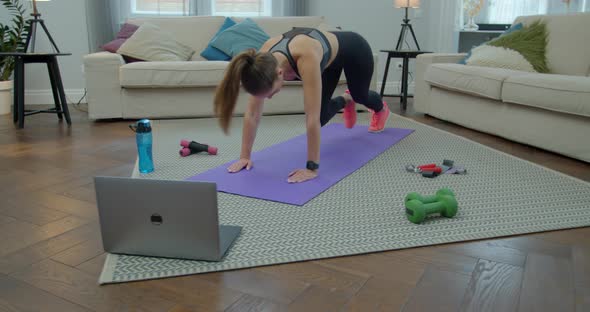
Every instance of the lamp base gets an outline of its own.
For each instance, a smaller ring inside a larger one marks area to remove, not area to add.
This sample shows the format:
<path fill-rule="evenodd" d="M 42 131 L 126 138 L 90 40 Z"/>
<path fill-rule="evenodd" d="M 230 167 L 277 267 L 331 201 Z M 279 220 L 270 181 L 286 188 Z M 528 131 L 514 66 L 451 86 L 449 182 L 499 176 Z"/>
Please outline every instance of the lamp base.
<path fill-rule="evenodd" d="M 42 14 L 36 13 L 32 13 L 33 19 L 29 20 L 30 29 L 26 39 L 25 48 L 24 52 L 28 52 L 30 46 L 32 54 L 35 52 L 35 48 L 36 34 L 38 25 L 42 25 L 41 26 L 48 38 L 52 46 L 57 53 L 61 53 L 54 40 L 53 39 L 46 26 L 43 19 L 40 18 Z"/>
<path fill-rule="evenodd" d="M 418 51 L 420 51 L 421 50 L 416 38 L 413 28 L 411 24 L 409 24 L 409 20 L 404 20 L 404 24 L 401 24 L 402 28 L 399 35 L 396 47 L 397 52 L 398 51 L 403 50 L 403 45 L 405 41 L 407 34 L 408 30 L 411 34 L 414 42 Z"/>
<path fill-rule="evenodd" d="M 405 7 L 405 17 L 403 20 L 402 28 L 397 42 L 396 49 L 398 51 L 402 50 L 408 30 L 410 31 L 417 48 L 418 51 L 420 51 L 420 48 L 418 43 L 412 26 L 409 22 L 410 22 L 410 20 L 408 16 L 408 7 Z"/>

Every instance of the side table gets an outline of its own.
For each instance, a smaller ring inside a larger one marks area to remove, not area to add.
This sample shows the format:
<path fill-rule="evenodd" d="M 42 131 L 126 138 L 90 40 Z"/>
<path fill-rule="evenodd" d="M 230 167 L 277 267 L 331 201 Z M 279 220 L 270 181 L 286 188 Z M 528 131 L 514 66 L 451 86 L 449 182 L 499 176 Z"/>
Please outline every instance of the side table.
<path fill-rule="evenodd" d="M 413 95 L 408 95 L 408 86 L 409 64 L 409 59 L 414 58 L 421 54 L 428 53 L 432 53 L 432 52 L 416 50 L 381 50 L 381 52 L 387 53 L 387 60 L 380 93 L 381 97 L 385 96 L 396 97 L 400 97 L 400 102 L 402 111 L 405 111 L 407 107 L 407 101 L 408 97 L 413 97 Z M 399 94 L 384 94 L 385 87 L 389 70 L 390 62 L 391 58 L 403 58 L 402 79 L 402 86 Z"/>
<path fill-rule="evenodd" d="M 57 56 L 64 56 L 71 55 L 71 53 L 36 53 L 14 52 L 1 52 L 0 56 L 7 57 L 15 57 L 14 80 L 14 87 L 13 92 L 14 96 L 13 121 L 18 124 L 18 128 L 24 128 L 24 117 L 29 115 L 41 113 L 54 113 L 58 115 L 59 120 L 63 120 L 64 115 L 69 127 L 71 124 L 71 120 L 57 59 Z M 48 70 L 50 80 L 54 99 L 55 107 L 47 110 L 25 110 L 25 105 L 24 101 L 25 93 L 25 63 L 46 63 Z"/>

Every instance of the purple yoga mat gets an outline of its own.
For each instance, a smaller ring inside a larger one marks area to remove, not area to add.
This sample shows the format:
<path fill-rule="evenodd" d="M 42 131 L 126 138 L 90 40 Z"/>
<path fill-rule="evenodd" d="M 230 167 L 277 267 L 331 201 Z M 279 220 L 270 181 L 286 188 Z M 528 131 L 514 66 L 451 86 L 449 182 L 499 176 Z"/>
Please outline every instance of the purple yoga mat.
<path fill-rule="evenodd" d="M 235 160 L 187 179 L 191 181 L 216 182 L 218 191 L 301 206 L 361 167 L 374 158 L 413 132 L 411 129 L 387 128 L 381 133 L 369 133 L 367 126 L 356 126 L 351 129 L 347 129 L 341 124 L 335 123 L 322 127 L 321 132 L 321 147 L 319 175 L 314 179 L 301 183 L 287 183 L 288 174 L 295 169 L 304 169 L 307 159 L 307 136 L 304 134 L 253 153 L 252 158 L 254 165 L 250 171 L 245 170 L 235 173 L 230 173 L 226 170 Z"/>

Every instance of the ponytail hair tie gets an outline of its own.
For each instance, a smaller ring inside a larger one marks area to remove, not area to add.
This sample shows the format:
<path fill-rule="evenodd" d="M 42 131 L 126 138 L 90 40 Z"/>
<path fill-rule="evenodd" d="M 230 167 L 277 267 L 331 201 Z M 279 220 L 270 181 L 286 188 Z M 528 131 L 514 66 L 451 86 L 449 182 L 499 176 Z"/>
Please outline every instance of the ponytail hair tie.
<path fill-rule="evenodd" d="M 254 65 L 255 59 L 255 57 L 250 55 L 249 54 L 246 58 L 246 62 L 247 62 L 249 66 Z"/>

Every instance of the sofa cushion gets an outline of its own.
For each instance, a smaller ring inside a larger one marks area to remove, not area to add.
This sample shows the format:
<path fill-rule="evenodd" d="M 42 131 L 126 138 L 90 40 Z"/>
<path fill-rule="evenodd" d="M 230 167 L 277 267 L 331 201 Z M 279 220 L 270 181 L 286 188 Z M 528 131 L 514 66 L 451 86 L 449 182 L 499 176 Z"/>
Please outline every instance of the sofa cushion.
<path fill-rule="evenodd" d="M 476 47 L 470 51 L 471 55 L 465 64 L 471 66 L 475 66 L 499 68 L 522 71 L 533 72 L 537 72 L 532 64 L 521 54 L 515 50 L 492 46 L 487 44 Z"/>
<path fill-rule="evenodd" d="M 523 16 L 517 18 L 513 23 L 522 23 L 526 26 L 538 20 L 546 22 L 548 33 L 548 39 L 546 51 L 547 60 L 550 73 L 556 74 L 586 76 L 590 68 L 590 30 L 590 12 L 585 13 Z"/>
<path fill-rule="evenodd" d="M 445 89 L 467 93 L 491 99 L 500 100 L 502 93 L 502 87 L 504 80 L 513 75 L 522 75 L 527 73 L 525 72 L 496 68 L 483 67 L 449 63 L 440 63 L 438 64 L 432 64 L 426 71 L 424 79 L 431 84 Z"/>
<path fill-rule="evenodd" d="M 523 24 L 522 23 L 518 23 L 513 25 L 508 29 L 502 33 L 499 37 L 501 37 L 510 34 L 515 31 L 520 30 L 523 28 Z M 468 58 L 469 59 L 471 57 L 473 49 L 486 44 L 488 42 L 485 42 L 480 45 L 471 49 L 468 53 L 467 51 L 467 55 L 458 62 L 458 64 L 462 64 L 465 65 Z"/>
<path fill-rule="evenodd" d="M 223 78 L 227 66 L 230 62 L 222 61 L 191 61 L 187 62 L 147 62 L 122 65 L 120 68 L 120 85 L 125 88 L 175 88 L 198 87 L 206 87 L 217 86 Z M 302 86 L 302 81 L 285 81 L 283 86 Z M 338 83 L 339 84 L 345 84 L 346 80 L 343 72 Z"/>
<path fill-rule="evenodd" d="M 142 60 L 151 61 L 189 61 L 195 52 L 192 48 L 181 43 L 175 39 L 173 34 L 163 30 L 159 27 L 145 22 L 117 51 L 117 53 Z"/>
<path fill-rule="evenodd" d="M 502 95 L 503 101 L 546 109 L 571 114 L 590 117 L 590 77 L 584 77 L 549 74 L 527 74 L 510 77 L 505 80 Z"/>
<path fill-rule="evenodd" d="M 117 34 L 115 39 L 101 46 L 103 50 L 113 53 L 117 53 L 118 49 L 124 44 L 126 40 L 132 36 L 137 30 L 139 26 L 133 24 L 125 23 Z M 123 55 L 123 59 L 128 63 L 142 61 L 138 59 Z"/>
<path fill-rule="evenodd" d="M 102 45 L 101 48 L 105 51 L 115 53 L 125 41 L 133 35 L 137 30 L 139 26 L 133 24 L 125 23 L 117 34 L 115 39 L 109 42 Z"/>
<path fill-rule="evenodd" d="M 252 49 L 259 50 L 262 46 L 270 37 L 251 19 L 247 18 L 247 19 L 223 31 L 211 41 L 211 46 L 218 49 L 229 56 L 234 57 L 245 50 Z"/>
<path fill-rule="evenodd" d="M 165 30 L 173 33 L 178 41 L 191 47 L 196 51 L 203 51 L 209 43 L 209 41 L 217 32 L 224 22 L 225 17 L 221 16 L 158 16 L 156 17 L 150 16 L 148 17 L 137 17 L 131 18 L 126 22 L 138 25 L 148 22 L 156 25 Z M 292 27 L 317 27 L 326 19 L 322 16 L 300 16 L 295 17 L 252 17 L 252 20 L 256 22 L 270 37 L 279 35 L 292 29 Z M 199 53 L 195 53 L 191 60 L 196 61 L 201 60 L 205 60 Z M 238 23 L 246 19 L 243 17 L 232 17 L 233 20 Z"/>
<path fill-rule="evenodd" d="M 547 42 L 547 30 L 544 22 L 536 22 L 521 29 L 499 37 L 483 45 L 472 50 L 472 55 L 466 62 L 467 65 L 483 66 L 535 72 L 548 73 L 545 50 Z"/>
<path fill-rule="evenodd" d="M 222 25 L 225 18 L 221 16 L 163 16 L 151 17 L 132 18 L 127 21 L 130 23 L 141 25 L 147 22 L 158 26 L 163 30 L 174 34 L 175 39 L 184 44 L 189 46 L 196 51 L 203 51 L 207 46 L 210 40 L 216 33 Z M 206 60 L 198 53 L 194 53 L 191 60 Z"/>
<path fill-rule="evenodd" d="M 224 61 L 190 61 L 186 62 L 148 62 L 127 64 L 120 67 L 120 83 L 123 88 L 167 88 L 190 87 L 217 86 L 223 78 L 225 69 L 229 63 Z"/>
<path fill-rule="evenodd" d="M 229 61 L 232 57 L 220 50 L 211 46 L 211 42 L 217 38 L 222 32 L 236 24 L 231 18 L 227 17 L 219 30 L 211 40 L 206 48 L 202 51 L 200 55 L 204 58 L 211 61 Z"/>

